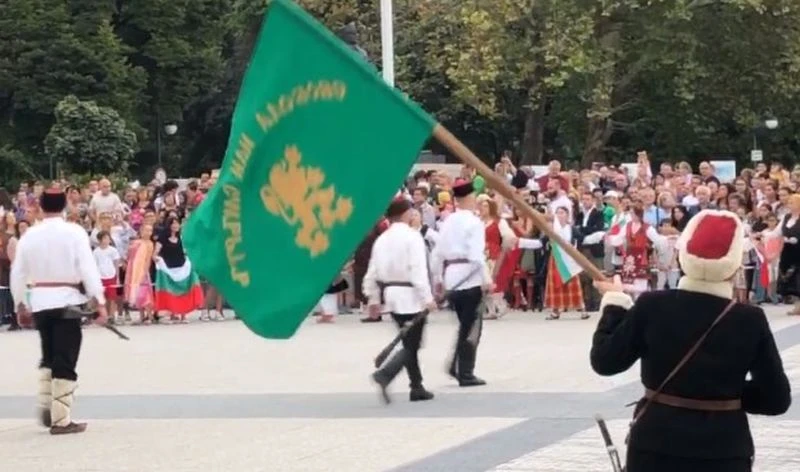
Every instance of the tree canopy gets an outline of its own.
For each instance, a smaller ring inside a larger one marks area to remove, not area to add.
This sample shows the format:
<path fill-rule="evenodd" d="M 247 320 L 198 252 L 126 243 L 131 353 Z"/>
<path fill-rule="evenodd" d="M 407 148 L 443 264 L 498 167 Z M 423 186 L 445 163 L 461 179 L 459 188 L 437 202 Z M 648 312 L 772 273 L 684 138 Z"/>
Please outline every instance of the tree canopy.
<path fill-rule="evenodd" d="M 629 161 L 637 148 L 647 148 L 656 159 L 747 158 L 753 138 L 768 115 L 780 119 L 780 127 L 760 138 L 768 158 L 794 159 L 800 151 L 797 133 L 800 114 L 800 5 L 793 0 L 394 0 L 397 85 L 490 162 L 508 148 L 524 163 L 538 163 L 555 156 L 587 164 L 594 161 Z M 263 16 L 266 0 L 6 0 L 0 3 L 0 155 L 6 179 L 48 175 L 54 154 L 68 167 L 86 170 L 88 156 L 66 153 L 54 143 L 67 131 L 57 120 L 59 105 L 93 102 L 103 114 L 106 132 L 112 122 L 135 135 L 132 156 L 123 158 L 136 175 L 151 175 L 158 162 L 159 142 L 167 171 L 188 176 L 219 164 L 224 152 L 234 103 Z M 301 4 L 333 30 L 353 21 L 358 26 L 361 45 L 380 69 L 379 0 L 300 0 Z M 165 124 L 176 124 L 178 131 L 172 137 L 163 132 Z M 107 109 L 113 110 L 125 125 L 120 125 Z M 90 132 L 72 127 L 70 133 Z"/>

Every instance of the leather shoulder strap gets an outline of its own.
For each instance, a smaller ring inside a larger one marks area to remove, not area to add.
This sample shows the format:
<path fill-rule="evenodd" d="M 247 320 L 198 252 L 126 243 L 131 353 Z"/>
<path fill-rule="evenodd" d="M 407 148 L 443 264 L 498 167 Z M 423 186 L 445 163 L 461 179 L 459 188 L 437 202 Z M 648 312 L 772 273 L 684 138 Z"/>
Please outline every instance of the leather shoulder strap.
<path fill-rule="evenodd" d="M 647 399 L 645 403 L 634 418 L 632 424 L 636 422 L 643 414 L 663 390 L 668 383 L 685 365 L 693 356 L 705 341 L 708 336 L 711 332 L 718 324 L 733 308 L 737 304 L 736 300 L 731 300 L 730 302 L 717 317 L 686 353 L 672 370 L 666 377 L 655 391 L 653 396 Z"/>

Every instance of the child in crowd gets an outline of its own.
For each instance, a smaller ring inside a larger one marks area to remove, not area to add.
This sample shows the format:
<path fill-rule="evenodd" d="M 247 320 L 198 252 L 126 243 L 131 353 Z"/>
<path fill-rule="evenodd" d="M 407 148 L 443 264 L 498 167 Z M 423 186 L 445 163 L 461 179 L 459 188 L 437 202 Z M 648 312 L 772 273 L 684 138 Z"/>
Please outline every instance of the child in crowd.
<path fill-rule="evenodd" d="M 665 219 L 660 222 L 659 229 L 659 233 L 664 237 L 663 244 L 655 245 L 654 248 L 658 272 L 655 290 L 661 290 L 665 288 L 672 289 L 676 289 L 680 273 L 677 258 L 677 252 L 675 249 L 679 233 L 675 230 L 671 219 Z"/>
<path fill-rule="evenodd" d="M 93 251 L 93 255 L 96 262 L 104 289 L 104 294 L 106 298 L 108 315 L 109 322 L 113 322 L 117 313 L 116 307 L 117 293 L 117 288 L 119 281 L 117 274 L 121 263 L 121 256 L 115 247 L 111 245 L 111 235 L 106 231 L 99 231 L 97 235 L 98 244 Z M 122 319 L 120 315 L 120 323 Z"/>
<path fill-rule="evenodd" d="M 316 321 L 319 323 L 333 323 L 336 317 L 339 313 L 339 294 L 348 289 L 349 285 L 344 278 L 344 273 L 349 270 L 352 264 L 348 263 L 341 272 L 331 284 L 316 306 L 314 312 L 320 314 Z"/>
<path fill-rule="evenodd" d="M 766 218 L 767 228 L 758 235 L 754 235 L 755 248 L 757 252 L 756 272 L 754 277 L 755 299 L 757 303 L 771 302 L 778 303 L 777 288 L 780 255 L 783 248 L 783 238 L 778 223 L 778 217 L 771 213 Z"/>

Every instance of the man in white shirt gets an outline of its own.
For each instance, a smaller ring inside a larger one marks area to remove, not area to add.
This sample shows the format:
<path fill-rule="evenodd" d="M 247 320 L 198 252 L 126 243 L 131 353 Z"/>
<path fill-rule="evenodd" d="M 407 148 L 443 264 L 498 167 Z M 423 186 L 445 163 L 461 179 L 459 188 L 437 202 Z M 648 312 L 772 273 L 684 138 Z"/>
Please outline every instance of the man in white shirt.
<path fill-rule="evenodd" d="M 372 377 L 381 388 L 384 400 L 388 403 L 387 387 L 405 366 L 410 382 L 410 402 L 431 400 L 435 396 L 423 387 L 418 355 L 426 319 L 424 312 L 429 312 L 437 309 L 429 282 L 426 248 L 421 233 L 410 226 L 413 214 L 412 203 L 403 197 L 390 203 L 386 216 L 392 224 L 374 243 L 368 269 L 363 282 L 363 291 L 367 298 L 371 316 L 378 316 L 382 308 L 389 312 L 400 329 L 411 323 L 402 341 L 403 348 L 395 353 Z"/>
<path fill-rule="evenodd" d="M 568 196 L 566 191 L 562 189 L 560 180 L 556 179 L 552 179 L 548 181 L 547 192 L 547 196 L 549 199 L 548 208 L 551 215 L 554 215 L 559 208 L 565 208 L 569 216 L 569 220 L 573 221 L 573 202 Z"/>
<path fill-rule="evenodd" d="M 462 387 L 485 385 L 485 381 L 473 375 L 482 325 L 482 317 L 479 311 L 484 292 L 492 291 L 493 286 L 492 279 L 487 267 L 484 253 L 485 247 L 485 230 L 483 222 L 475 215 L 476 200 L 471 182 L 462 181 L 453 186 L 453 194 L 455 198 L 457 210 L 445 220 L 441 227 L 439 241 L 432 254 L 432 269 L 437 282 L 437 292 L 448 292 L 450 306 L 456 311 L 459 322 L 458 338 L 454 356 L 448 372 L 452 377 L 456 378 Z"/>
<path fill-rule="evenodd" d="M 71 409 L 77 377 L 75 370 L 80 351 L 82 336 L 80 319 L 71 317 L 67 308 L 87 303 L 91 297 L 96 300 L 98 313 L 97 324 L 106 324 L 107 316 L 102 282 L 90 248 L 89 237 L 79 225 L 65 221 L 62 217 L 66 204 L 66 195 L 59 189 L 50 189 L 41 196 L 40 205 L 44 215 L 42 222 L 29 228 L 17 246 L 15 262 L 12 267 L 10 283 L 12 293 L 21 326 L 29 326 L 33 323 L 40 335 L 42 354 L 40 369 L 38 401 L 42 426 L 49 427 L 52 435 L 79 433 L 85 431 L 87 423 L 74 423 L 71 419 Z"/>
<path fill-rule="evenodd" d="M 89 207 L 90 213 L 95 220 L 102 213 L 116 214 L 124 212 L 122 202 L 117 194 L 111 191 L 111 182 L 107 179 L 101 179 L 99 182 L 99 191 L 93 194 Z"/>

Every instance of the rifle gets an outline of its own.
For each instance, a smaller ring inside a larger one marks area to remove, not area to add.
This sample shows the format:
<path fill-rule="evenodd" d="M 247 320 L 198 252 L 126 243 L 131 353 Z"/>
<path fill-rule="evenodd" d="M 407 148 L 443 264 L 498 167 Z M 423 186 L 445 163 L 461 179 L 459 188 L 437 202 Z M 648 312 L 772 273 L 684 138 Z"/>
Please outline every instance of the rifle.
<path fill-rule="evenodd" d="M 374 360 L 375 367 L 378 368 L 383 364 L 394 349 L 400 343 L 411 328 L 417 324 L 429 314 L 429 310 L 425 310 L 416 315 L 412 321 L 402 328 L 391 342 L 381 350 Z M 451 291 L 457 289 L 473 276 L 479 272 L 482 266 L 480 265 L 474 269 L 463 279 L 456 284 Z"/>
<path fill-rule="evenodd" d="M 88 309 L 78 306 L 71 305 L 65 308 L 64 313 L 64 319 L 81 319 L 94 320 L 99 317 L 99 313 L 95 310 Z M 106 323 L 103 327 L 118 336 L 120 339 L 128 341 L 130 338 L 119 330 L 114 326 Z"/>
<path fill-rule="evenodd" d="M 595 418 L 606 446 L 607 451 L 612 464 L 612 468 L 613 472 L 623 472 L 624 470 L 620 460 L 617 448 L 613 443 L 605 421 L 601 415 L 597 414 Z"/>
<path fill-rule="evenodd" d="M 391 342 L 375 357 L 374 362 L 375 367 L 378 368 L 383 364 L 395 348 L 403 339 L 409 330 L 429 314 L 429 310 L 424 310 L 417 314 L 413 320 L 402 328 Z"/>

